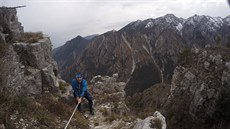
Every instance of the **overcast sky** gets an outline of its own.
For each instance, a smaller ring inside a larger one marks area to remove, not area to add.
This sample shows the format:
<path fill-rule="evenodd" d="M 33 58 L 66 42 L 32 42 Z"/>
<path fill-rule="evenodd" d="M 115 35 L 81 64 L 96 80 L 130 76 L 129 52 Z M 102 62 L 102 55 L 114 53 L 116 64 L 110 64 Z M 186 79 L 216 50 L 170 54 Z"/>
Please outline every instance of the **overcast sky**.
<path fill-rule="evenodd" d="M 0 0 L 0 6 L 13 6 L 26 5 L 26 7 L 18 9 L 18 14 L 19 20 L 24 27 L 24 31 L 34 31 L 32 32 L 41 31 L 50 36 L 54 48 L 63 45 L 67 41 L 79 35 L 84 36 L 95 34 L 101 34 L 111 30 L 118 30 L 133 21 L 140 20 L 144 20 L 150 18 L 156 18 L 171 13 L 178 17 L 187 18 L 196 14 L 201 15 L 207 15 L 215 17 L 219 16 L 224 18 L 230 14 L 230 9 L 227 0 Z"/>

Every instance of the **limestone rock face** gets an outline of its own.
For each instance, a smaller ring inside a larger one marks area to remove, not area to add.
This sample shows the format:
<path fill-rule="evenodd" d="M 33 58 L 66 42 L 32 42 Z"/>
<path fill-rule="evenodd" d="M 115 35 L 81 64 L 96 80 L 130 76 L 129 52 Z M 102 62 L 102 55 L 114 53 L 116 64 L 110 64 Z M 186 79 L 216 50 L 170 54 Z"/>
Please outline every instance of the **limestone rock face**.
<path fill-rule="evenodd" d="M 130 111 L 128 107 L 126 106 L 125 101 L 125 93 L 124 88 L 126 83 L 117 81 L 118 75 L 119 74 L 113 74 L 113 76 L 104 76 L 98 75 L 94 77 L 93 78 L 90 82 L 93 84 L 89 85 L 90 91 L 94 99 L 94 102 L 95 116 L 89 118 L 91 129 L 117 129 L 115 128 L 129 129 L 133 126 L 134 122 L 134 119 L 132 122 L 132 118 L 129 114 Z M 127 120 L 129 121 L 131 122 L 127 122 Z"/>
<path fill-rule="evenodd" d="M 59 83 L 60 77 L 58 73 L 57 63 L 52 59 L 52 45 L 50 40 L 48 36 L 43 35 L 43 37 L 34 43 L 26 43 L 24 42 L 12 43 L 13 39 L 19 39 L 21 35 L 19 34 L 23 32 L 23 28 L 18 20 L 17 15 L 16 17 L 17 12 L 15 8 L 11 8 L 1 7 L 0 10 L 0 33 L 1 53 L 1 57 L 0 55 L 1 61 L 1 88 L 5 87 L 11 90 L 13 94 L 35 95 L 40 94 L 44 92 L 59 92 Z"/>
<path fill-rule="evenodd" d="M 158 111 L 156 111 L 153 115 L 153 116 L 148 117 L 143 120 L 141 120 L 139 119 L 133 129 L 157 129 L 155 128 L 160 129 L 166 129 L 167 126 L 166 123 L 165 117 Z"/>
<path fill-rule="evenodd" d="M 18 54 L 20 57 L 20 62 L 21 62 L 25 65 L 31 66 L 32 67 L 36 67 L 41 69 L 48 66 L 49 64 L 53 64 L 56 68 L 57 67 L 53 60 L 51 54 L 52 56 L 52 50 L 51 52 L 52 45 L 50 41 L 49 37 L 43 37 L 45 38 L 40 40 L 36 43 L 13 43 L 14 49 Z"/>
<path fill-rule="evenodd" d="M 192 123 L 198 119 L 202 126 L 208 124 L 209 126 L 221 122 L 224 124 L 220 126 L 224 128 L 229 127 L 226 123 L 228 123 L 229 119 L 227 119 L 229 116 L 228 109 L 230 104 L 229 103 L 230 97 L 229 93 L 230 87 L 230 78 L 229 63 L 230 59 L 229 56 L 230 52 L 229 48 L 220 48 L 208 48 L 201 51 L 197 53 L 193 53 L 192 64 L 189 64 L 189 66 L 181 66 L 177 67 L 174 71 L 171 88 L 171 93 L 169 97 L 166 110 L 167 110 L 169 114 L 173 112 L 178 116 L 174 118 L 174 122 L 179 119 L 186 116 L 187 122 L 190 118 Z M 176 122 L 182 123 L 186 129 L 186 122 L 178 121 Z M 178 127 L 181 125 L 174 125 L 171 122 L 169 126 Z M 207 123 L 211 121 L 215 123 Z"/>
<path fill-rule="evenodd" d="M 52 59 L 51 47 L 51 43 L 48 37 L 44 37 L 44 38 L 35 43 L 14 43 L 12 46 L 10 45 L 7 53 L 11 53 L 6 55 L 3 59 L 4 65 L 4 69 L 3 73 L 4 73 L 6 77 L 4 80 L 4 85 L 14 90 L 17 95 L 17 93 L 24 94 L 40 94 L 43 92 L 58 92 L 59 90 L 59 81 L 60 77 L 59 76 L 56 62 Z"/>
<path fill-rule="evenodd" d="M 14 36 L 14 38 L 19 36 L 22 31 L 23 33 L 23 28 L 21 24 L 18 20 L 17 13 L 16 9 L 10 8 L 12 9 L 9 9 L 5 7 L 0 7 L 0 20 L 1 18 L 0 27 L 0 43 L 2 42 L 6 42 L 11 40 Z"/>
<path fill-rule="evenodd" d="M 5 129 L 5 125 L 3 124 L 1 124 L 0 127 L 0 129 Z"/>

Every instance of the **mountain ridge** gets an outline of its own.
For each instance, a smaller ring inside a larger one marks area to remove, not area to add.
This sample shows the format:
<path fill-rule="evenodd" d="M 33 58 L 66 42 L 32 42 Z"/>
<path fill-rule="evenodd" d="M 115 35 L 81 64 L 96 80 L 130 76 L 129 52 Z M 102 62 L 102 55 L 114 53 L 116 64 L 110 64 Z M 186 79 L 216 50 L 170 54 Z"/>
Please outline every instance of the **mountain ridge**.
<path fill-rule="evenodd" d="M 120 80 L 128 83 L 126 89 L 127 95 L 132 95 L 132 92 L 141 91 L 156 83 L 162 82 L 167 83 L 171 82 L 173 71 L 177 64 L 177 56 L 184 48 L 203 48 L 210 45 L 223 44 L 227 44 L 230 38 L 229 38 L 228 32 L 230 32 L 229 22 L 223 18 L 213 18 L 209 16 L 201 16 L 195 15 L 188 18 L 187 19 L 179 18 L 172 14 L 167 14 L 167 15 L 154 19 L 138 20 L 130 23 L 117 31 L 110 31 L 97 36 L 91 40 L 89 44 L 84 50 L 78 61 L 76 61 L 75 68 L 68 70 L 73 72 L 71 76 L 73 76 L 77 66 L 81 69 L 89 79 L 98 74 L 111 76 L 114 73 L 118 73 Z M 147 85 L 134 85 L 138 82 L 145 82 Z M 70 78 L 65 81 L 69 82 Z M 150 77 L 149 80 L 146 76 Z M 146 72 L 146 75 L 142 74 Z"/>
<path fill-rule="evenodd" d="M 89 42 L 88 40 L 84 38 L 79 35 L 79 36 L 76 37 L 66 42 L 66 44 L 61 47 L 59 47 L 53 50 L 53 56 L 54 60 L 58 60 L 58 63 L 57 61 L 60 71 L 61 77 L 64 79 L 66 79 L 66 76 L 67 78 L 69 73 L 65 73 L 63 70 L 67 69 L 65 68 L 70 68 L 74 67 L 73 64 L 79 59 L 78 57 L 82 54 L 84 49 L 88 46 Z M 66 51 L 68 52 L 65 52 Z"/>

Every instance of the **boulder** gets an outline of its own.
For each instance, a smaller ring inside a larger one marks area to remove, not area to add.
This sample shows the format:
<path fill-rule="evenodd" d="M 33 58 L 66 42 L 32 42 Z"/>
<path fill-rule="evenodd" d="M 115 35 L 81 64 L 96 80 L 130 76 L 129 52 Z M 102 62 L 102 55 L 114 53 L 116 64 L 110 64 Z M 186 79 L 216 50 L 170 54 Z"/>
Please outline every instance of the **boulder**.
<path fill-rule="evenodd" d="M 52 59 L 52 52 L 51 54 L 52 45 L 50 41 L 49 37 L 45 36 L 44 35 L 42 40 L 41 38 L 38 42 L 34 43 L 13 43 L 13 45 L 9 45 L 6 53 L 8 53 L 3 59 L 4 64 L 3 65 L 3 69 L 2 73 L 4 78 L 3 84 L 7 87 L 12 89 L 12 92 L 13 90 L 15 94 L 22 94 L 35 95 L 40 94 L 44 92 L 59 92 L 59 85 L 60 75 L 58 74 L 58 70 L 56 62 Z"/>
<path fill-rule="evenodd" d="M 0 129 L 5 129 L 5 125 L 4 124 L 0 124 Z"/>
<path fill-rule="evenodd" d="M 24 32 L 23 27 L 19 21 L 18 20 L 17 13 L 16 9 L 10 8 L 12 9 L 9 9 L 5 7 L 1 7 L 0 10 L 0 20 L 1 18 L 0 27 L 0 42 L 7 42 L 13 39 L 14 38 L 19 37 L 20 35 L 20 33 Z"/>
<path fill-rule="evenodd" d="M 165 117 L 158 111 L 157 111 L 152 115 L 154 116 L 150 116 L 146 118 L 143 120 L 138 119 L 138 120 L 136 124 L 133 129 L 166 129 L 167 126 L 166 123 Z"/>

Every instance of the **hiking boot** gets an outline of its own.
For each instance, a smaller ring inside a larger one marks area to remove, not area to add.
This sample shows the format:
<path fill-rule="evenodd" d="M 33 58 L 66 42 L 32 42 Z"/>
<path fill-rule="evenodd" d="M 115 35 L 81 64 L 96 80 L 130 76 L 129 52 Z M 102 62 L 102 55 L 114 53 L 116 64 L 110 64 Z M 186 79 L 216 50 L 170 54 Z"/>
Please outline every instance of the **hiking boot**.
<path fill-rule="evenodd" d="M 85 113 L 83 112 L 82 109 L 78 109 L 78 112 L 81 114 Z"/>
<path fill-rule="evenodd" d="M 91 116 L 92 115 L 95 115 L 94 111 L 90 111 Z"/>

